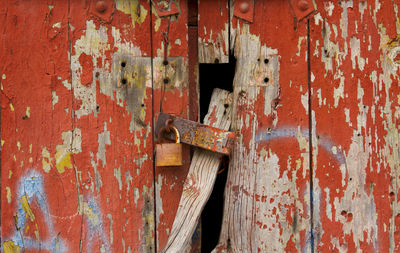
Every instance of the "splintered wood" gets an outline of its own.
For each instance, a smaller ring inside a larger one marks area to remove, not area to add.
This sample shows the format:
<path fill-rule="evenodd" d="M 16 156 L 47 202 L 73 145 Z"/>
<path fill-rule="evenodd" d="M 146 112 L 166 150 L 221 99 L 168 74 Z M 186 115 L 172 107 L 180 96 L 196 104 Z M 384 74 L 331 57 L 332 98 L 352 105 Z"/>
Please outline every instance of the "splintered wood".
<path fill-rule="evenodd" d="M 213 187 L 221 161 L 222 155 L 217 153 L 201 149 L 196 149 L 194 153 L 187 177 L 184 183 L 182 195 L 179 204 L 179 206 L 165 250 L 166 253 L 184 252 L 188 244 L 195 229 L 203 208 L 212 191 Z M 215 89 L 213 93 L 209 107 L 208 114 L 206 115 L 203 123 L 207 125 L 225 130 L 229 130 L 231 123 L 231 94 L 227 91 L 219 89 Z"/>

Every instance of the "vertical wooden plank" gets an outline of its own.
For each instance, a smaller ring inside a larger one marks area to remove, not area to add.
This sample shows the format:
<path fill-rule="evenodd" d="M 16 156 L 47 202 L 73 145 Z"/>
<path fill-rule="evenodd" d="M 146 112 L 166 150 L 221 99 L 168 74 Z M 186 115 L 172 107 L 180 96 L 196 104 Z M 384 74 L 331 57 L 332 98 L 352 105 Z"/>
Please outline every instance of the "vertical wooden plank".
<path fill-rule="evenodd" d="M 189 100 L 188 41 L 188 5 L 187 1 L 170 1 L 176 3 L 179 10 L 179 15 L 160 17 L 156 9 L 152 6 L 152 35 L 153 57 L 153 70 L 154 114 L 156 120 L 159 112 L 161 111 L 185 118 L 189 118 L 189 110 L 188 106 Z M 157 251 L 163 250 L 167 242 L 178 206 L 183 187 L 183 183 L 186 177 L 190 163 L 189 152 L 189 147 L 184 144 L 183 153 L 183 161 L 184 165 L 178 168 L 174 167 L 156 167 L 155 175 L 156 217 L 156 239 Z"/>
<path fill-rule="evenodd" d="M 80 150 L 79 133 L 72 128 L 72 93 L 70 83 L 68 24 L 68 1 L 52 1 L 24 2 L 11 0 L 2 2 L 0 6 L 1 47 L 0 51 L 1 61 L 0 65 L 1 113 L 1 224 L 2 252 L 44 252 L 77 251 L 79 246 L 79 237 L 74 236 L 79 232 L 80 219 L 77 213 L 77 198 L 73 165 L 70 154 Z M 74 133 L 77 137 L 72 141 Z"/>
<path fill-rule="evenodd" d="M 187 177 L 184 182 L 182 195 L 180 199 L 179 205 L 167 244 L 163 252 L 167 253 L 184 252 L 195 230 L 203 209 L 212 191 L 221 161 L 222 155 L 208 150 L 197 148 L 194 152 Z M 228 130 L 231 125 L 231 104 L 232 100 L 231 93 L 225 90 L 218 89 L 214 89 L 211 100 L 208 112 L 203 123 L 221 129 Z"/>
<path fill-rule="evenodd" d="M 149 1 L 144 0 L 134 1 L 125 0 L 111 1 L 87 1 L 71 0 L 70 17 L 72 89 L 74 97 L 74 129 L 79 129 L 81 134 L 81 151 L 73 155 L 77 177 L 78 206 L 73 207 L 81 217 L 80 230 L 76 236 L 80 238 L 80 251 L 85 252 L 154 252 L 153 155 L 152 125 L 153 121 L 151 65 L 150 24 L 151 18 Z"/>
<path fill-rule="evenodd" d="M 229 23 L 228 0 L 198 0 L 198 45 L 199 63 L 229 63 L 229 54 L 228 50 L 229 46 Z"/>
<path fill-rule="evenodd" d="M 255 11 L 254 22 L 250 24 L 233 17 L 231 35 L 237 64 L 234 82 L 234 96 L 233 125 L 238 137 L 231 159 L 225 193 L 225 203 L 223 225 L 219 243 L 214 252 L 268 252 L 279 251 L 302 252 L 310 250 L 310 189 L 309 150 L 307 55 L 307 31 L 306 23 L 295 23 L 288 1 L 272 0 L 270 1 L 255 1 Z"/>
<path fill-rule="evenodd" d="M 399 107 L 399 60 L 400 45 L 399 6 L 398 2 L 382 0 L 378 1 L 348 1 L 334 2 L 316 1 L 319 13 L 310 22 L 311 50 L 312 111 L 314 176 L 314 221 L 315 251 L 380 252 L 399 252 L 399 246 L 399 159 Z"/>

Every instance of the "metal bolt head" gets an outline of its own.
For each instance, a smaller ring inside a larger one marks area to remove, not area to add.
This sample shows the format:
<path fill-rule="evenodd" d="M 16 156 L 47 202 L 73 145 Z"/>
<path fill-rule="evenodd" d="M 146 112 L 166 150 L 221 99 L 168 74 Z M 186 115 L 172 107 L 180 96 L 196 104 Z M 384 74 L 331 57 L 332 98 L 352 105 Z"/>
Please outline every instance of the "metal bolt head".
<path fill-rule="evenodd" d="M 248 12 L 250 8 L 250 4 L 246 1 L 242 1 L 239 5 L 239 9 L 241 13 L 246 13 Z"/>
<path fill-rule="evenodd" d="M 104 13 L 106 11 L 107 7 L 107 5 L 105 1 L 97 1 L 95 6 L 96 10 L 100 13 Z"/>
<path fill-rule="evenodd" d="M 299 0 L 301 1 L 298 1 L 297 5 L 298 9 L 302 10 L 300 11 L 305 11 L 309 8 L 309 4 L 308 1 L 304 0 Z"/>

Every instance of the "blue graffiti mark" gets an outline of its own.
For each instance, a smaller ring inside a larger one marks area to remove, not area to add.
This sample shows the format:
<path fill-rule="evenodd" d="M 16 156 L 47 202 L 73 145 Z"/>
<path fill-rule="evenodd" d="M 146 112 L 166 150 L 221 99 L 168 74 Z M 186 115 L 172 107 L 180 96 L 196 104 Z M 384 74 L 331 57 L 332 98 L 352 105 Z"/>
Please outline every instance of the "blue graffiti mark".
<path fill-rule="evenodd" d="M 28 174 L 20 178 L 20 181 L 18 185 L 17 198 L 19 200 L 25 195 L 30 205 L 33 200 L 37 203 L 43 213 L 44 222 L 47 226 L 47 230 L 49 234 L 48 239 L 38 241 L 34 239 L 23 237 L 23 230 L 26 226 L 28 217 L 23 208 L 22 203 L 18 201 L 16 225 L 18 229 L 14 233 L 10 238 L 3 238 L 3 241 L 11 240 L 21 248 L 32 250 L 47 250 L 51 252 L 69 252 L 66 242 L 60 237 L 60 233 L 57 234 L 54 229 L 46 194 L 44 190 L 44 184 L 42 174 L 35 170 L 29 170 Z M 95 240 L 99 238 L 102 241 L 105 252 L 111 252 L 111 249 L 107 235 L 104 231 L 104 225 L 101 210 L 94 197 L 87 197 L 87 206 L 90 212 L 97 218 L 93 220 L 88 213 L 88 210 L 84 211 L 82 215 L 86 214 L 87 234 L 87 251 L 92 253 L 92 245 Z M 4 247 L 0 244 L 0 248 Z"/>
<path fill-rule="evenodd" d="M 296 138 L 298 134 L 300 134 L 309 141 L 309 129 L 300 130 L 297 128 L 291 127 L 293 128 L 282 128 L 262 131 L 257 134 L 256 138 L 256 142 L 262 143 L 263 142 L 267 142 L 275 139 L 290 138 Z M 333 141 L 329 137 L 318 135 L 318 145 L 328 152 L 332 154 L 335 159 L 341 164 L 345 164 L 345 158 L 342 152 L 336 152 L 336 154 L 331 151 L 335 145 Z"/>
<path fill-rule="evenodd" d="M 46 194 L 43 187 L 43 182 L 42 175 L 38 172 L 34 170 L 30 170 L 28 175 L 21 178 L 18 188 L 17 199 L 20 200 L 23 196 L 27 197 L 28 201 L 36 200 L 42 211 L 49 234 L 49 238 L 45 241 L 41 240 L 40 242 L 29 238 L 23 238 L 21 233 L 16 230 L 12 236 L 8 239 L 3 238 L 3 242 L 10 239 L 21 248 L 28 249 L 39 249 L 48 250 L 52 252 L 67 252 L 68 250 L 64 241 L 55 233 L 52 221 L 51 220 Z M 27 220 L 26 215 L 21 202 L 18 202 L 17 215 L 17 226 L 21 231 L 25 228 Z"/>
<path fill-rule="evenodd" d="M 88 239 L 87 240 L 87 250 L 88 252 L 92 252 L 92 245 L 95 239 L 100 238 L 103 243 L 105 252 L 111 252 L 111 250 L 106 233 L 105 232 L 104 225 L 102 217 L 102 213 L 97 203 L 93 197 L 89 197 L 91 198 L 88 198 L 87 204 L 91 211 L 93 215 L 97 217 L 99 219 L 93 220 L 92 221 L 86 212 L 87 220 L 86 218 L 86 223 L 89 229 L 87 229 L 86 235 Z"/>

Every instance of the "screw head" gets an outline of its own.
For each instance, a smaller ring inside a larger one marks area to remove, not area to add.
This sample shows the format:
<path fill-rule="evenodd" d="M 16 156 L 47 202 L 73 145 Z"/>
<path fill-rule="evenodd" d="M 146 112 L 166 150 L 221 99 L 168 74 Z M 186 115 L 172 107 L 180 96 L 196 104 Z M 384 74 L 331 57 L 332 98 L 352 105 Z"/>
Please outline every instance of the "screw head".
<path fill-rule="evenodd" d="M 107 7 L 107 5 L 105 1 L 97 1 L 95 6 L 96 10 L 100 13 L 104 13 L 106 11 Z"/>
<path fill-rule="evenodd" d="M 250 8 L 250 4 L 246 1 L 242 1 L 239 5 L 239 9 L 241 13 L 246 13 L 248 12 Z"/>
<path fill-rule="evenodd" d="M 298 1 L 297 7 L 302 11 L 306 11 L 309 7 L 309 5 L 308 1 L 304 0 L 299 0 L 301 1 Z"/>

